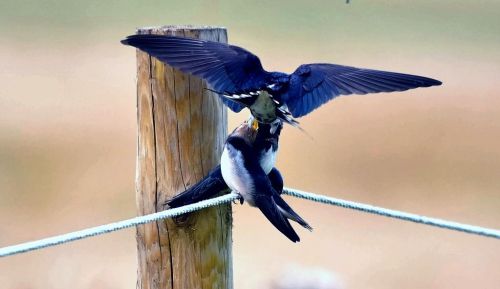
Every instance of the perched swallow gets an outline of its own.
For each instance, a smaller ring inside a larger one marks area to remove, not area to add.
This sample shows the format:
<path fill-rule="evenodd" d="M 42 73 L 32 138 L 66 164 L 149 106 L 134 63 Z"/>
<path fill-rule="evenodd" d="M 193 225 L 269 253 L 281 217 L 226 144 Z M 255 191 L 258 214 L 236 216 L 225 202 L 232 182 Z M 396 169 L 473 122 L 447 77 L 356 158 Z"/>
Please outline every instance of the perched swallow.
<path fill-rule="evenodd" d="M 258 124 L 255 118 L 251 117 L 245 123 L 246 126 L 251 126 L 253 132 L 252 137 L 248 139 L 259 164 L 268 175 L 272 186 L 280 195 L 283 189 L 283 180 L 279 171 L 274 168 L 278 146 L 279 137 L 283 124 L 279 119 L 270 124 Z M 211 198 L 219 194 L 230 190 L 222 176 L 220 165 L 212 170 L 206 177 L 199 182 L 180 194 L 175 196 L 165 204 L 172 208 L 178 207 Z"/>
<path fill-rule="evenodd" d="M 223 193 L 227 193 L 231 190 L 227 185 L 223 179 L 220 164 L 210 171 L 208 175 L 200 181 L 189 188 L 185 191 L 175 196 L 164 204 L 170 208 L 175 208 L 191 204 L 211 198 Z M 268 175 L 269 181 L 276 192 L 281 195 L 283 191 L 284 185 L 282 176 L 278 169 L 274 167 Z"/>
<path fill-rule="evenodd" d="M 295 221 L 307 229 L 313 230 L 281 197 L 277 190 L 274 188 L 268 175 L 272 170 L 272 166 L 268 171 L 261 164 L 261 159 L 254 149 L 257 137 L 257 133 L 254 127 L 246 121 L 232 132 L 233 133 L 227 138 L 221 158 L 221 172 L 225 182 L 229 188 L 240 195 L 242 199 L 252 206 L 258 207 L 268 220 L 281 232 L 292 241 L 297 242 L 301 240 L 290 224 L 288 219 Z M 278 184 L 281 180 L 281 190 L 282 188 L 282 181 L 281 176 L 272 175 L 274 179 Z M 264 138 L 264 142 L 269 142 L 271 138 Z M 269 129 L 264 129 L 264 131 L 272 131 Z"/>
<path fill-rule="evenodd" d="M 293 119 L 306 115 L 323 104 L 340 95 L 361 94 L 384 92 L 403 91 L 414 88 L 441 85 L 440 81 L 422 76 L 360 68 L 326 63 L 301 64 L 292 74 L 288 74 L 280 72 L 269 72 L 263 69 L 259 58 L 255 55 L 241 47 L 217 42 L 172 36 L 144 34 L 145 35 L 132 35 L 121 41 L 121 43 L 139 48 L 169 65 L 182 71 L 205 79 L 216 93 L 220 94 L 224 103 L 235 112 L 239 112 L 244 107 L 248 107 L 260 123 L 271 123 L 278 118 L 295 126 L 299 123 Z"/>

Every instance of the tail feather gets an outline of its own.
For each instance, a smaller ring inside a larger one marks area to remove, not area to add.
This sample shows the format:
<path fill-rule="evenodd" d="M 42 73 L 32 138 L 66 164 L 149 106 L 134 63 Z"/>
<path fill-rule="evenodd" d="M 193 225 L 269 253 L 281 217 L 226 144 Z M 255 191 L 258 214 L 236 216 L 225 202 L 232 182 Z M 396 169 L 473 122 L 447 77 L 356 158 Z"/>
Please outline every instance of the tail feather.
<path fill-rule="evenodd" d="M 279 118 L 289 124 L 302 130 L 299 125 L 300 123 L 292 117 L 291 113 L 287 111 L 288 110 L 284 107 L 277 107 L 276 111 L 278 119 Z"/>
<path fill-rule="evenodd" d="M 274 200 L 281 212 L 288 218 L 296 222 L 305 228 L 311 231 L 314 229 L 303 219 L 283 200 L 280 196 L 276 194 L 273 197 Z"/>
<path fill-rule="evenodd" d="M 289 239 L 293 242 L 299 242 L 300 238 L 291 225 L 287 219 L 283 216 L 278 207 L 274 201 L 272 197 L 266 196 L 258 196 L 255 201 L 257 206 L 268 220 L 282 233 Z"/>

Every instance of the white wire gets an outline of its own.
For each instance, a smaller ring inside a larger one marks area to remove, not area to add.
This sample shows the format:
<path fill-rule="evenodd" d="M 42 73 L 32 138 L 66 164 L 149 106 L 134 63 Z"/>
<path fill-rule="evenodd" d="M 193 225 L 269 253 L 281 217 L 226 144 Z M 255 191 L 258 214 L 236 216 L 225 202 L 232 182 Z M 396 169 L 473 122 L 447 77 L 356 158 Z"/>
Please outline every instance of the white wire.
<path fill-rule="evenodd" d="M 0 257 L 12 255 L 40 249 L 78 240 L 127 228 L 134 226 L 177 216 L 205 208 L 229 202 L 237 199 L 238 195 L 234 193 L 230 193 L 222 196 L 177 208 L 165 210 L 163 211 L 130 219 L 77 231 L 65 234 L 11 246 L 0 248 Z"/>
<path fill-rule="evenodd" d="M 388 217 L 438 227 L 473 234 L 500 239 L 500 231 L 498 230 L 449 221 L 441 219 L 428 217 L 374 206 L 325 196 L 311 193 L 289 188 L 284 188 L 283 193 L 292 196 L 321 203 L 338 206 Z"/>
<path fill-rule="evenodd" d="M 235 193 L 231 193 L 216 198 L 210 199 L 181 207 L 117 222 L 86 229 L 52 237 L 5 247 L 0 249 L 0 257 L 4 257 L 21 253 L 53 246 L 119 230 L 134 226 L 177 216 L 205 208 L 225 203 L 236 200 L 239 196 Z M 414 214 L 373 206 L 311 193 L 289 188 L 285 188 L 283 192 L 288 195 L 326 204 L 333 205 L 388 217 L 404 220 L 472 234 L 500 239 L 500 231 L 492 229 L 449 221 L 435 218 L 431 218 Z"/>

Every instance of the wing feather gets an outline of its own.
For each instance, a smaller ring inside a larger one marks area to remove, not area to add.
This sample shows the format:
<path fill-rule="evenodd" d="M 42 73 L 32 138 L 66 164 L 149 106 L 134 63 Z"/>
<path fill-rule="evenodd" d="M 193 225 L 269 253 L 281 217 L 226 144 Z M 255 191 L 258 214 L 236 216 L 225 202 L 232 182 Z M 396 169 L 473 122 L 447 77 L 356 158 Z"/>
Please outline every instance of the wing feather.
<path fill-rule="evenodd" d="M 163 35 L 142 34 L 129 36 L 121 42 L 128 45 L 138 48 L 157 58 L 163 62 L 186 73 L 192 74 L 199 77 L 204 78 L 215 91 L 231 94 L 237 94 L 243 92 L 260 90 L 266 86 L 266 80 L 269 76 L 268 72 L 264 70 L 258 57 L 245 49 L 236 46 L 210 41 L 172 36 Z M 223 98 L 223 102 L 229 106 L 233 111 L 238 112 L 244 107 L 237 103 Z"/>
<path fill-rule="evenodd" d="M 323 104 L 340 95 L 361 94 L 400 91 L 421 87 L 428 87 L 442 84 L 437 80 L 421 76 L 392 72 L 358 68 L 333 64 L 320 64 L 307 64 L 299 66 L 294 73 L 291 74 L 288 89 L 282 95 L 282 99 L 288 107 L 293 117 L 300 117 L 309 113 Z"/>

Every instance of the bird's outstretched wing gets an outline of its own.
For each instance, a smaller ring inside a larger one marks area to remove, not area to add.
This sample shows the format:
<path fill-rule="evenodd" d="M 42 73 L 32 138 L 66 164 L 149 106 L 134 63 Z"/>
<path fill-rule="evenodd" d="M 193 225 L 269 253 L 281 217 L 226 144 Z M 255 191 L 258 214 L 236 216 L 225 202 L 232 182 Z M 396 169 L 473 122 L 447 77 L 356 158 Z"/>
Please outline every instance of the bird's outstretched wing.
<path fill-rule="evenodd" d="M 265 87 L 265 81 L 269 74 L 264 70 L 258 57 L 241 47 L 210 41 L 163 35 L 139 34 L 137 35 L 132 35 L 121 41 L 122 44 L 133 46 L 142 50 L 175 68 L 187 73 L 193 74 L 206 80 L 214 90 L 223 94 L 238 94 L 246 92 L 259 90 Z M 239 112 L 243 107 L 242 105 L 223 97 L 223 101 L 235 112 Z"/>
<path fill-rule="evenodd" d="M 441 81 L 425 77 L 414 75 L 345 66 L 333 64 L 305 64 L 298 67 L 290 76 L 289 85 L 288 89 L 282 96 L 282 101 L 286 103 L 293 117 L 300 117 L 305 115 L 332 99 L 339 95 L 362 94 L 384 92 L 402 91 L 419 87 L 426 87 L 440 85 Z"/>

